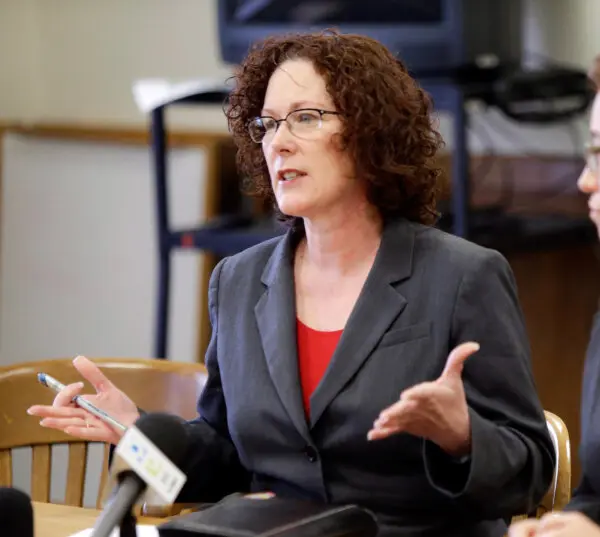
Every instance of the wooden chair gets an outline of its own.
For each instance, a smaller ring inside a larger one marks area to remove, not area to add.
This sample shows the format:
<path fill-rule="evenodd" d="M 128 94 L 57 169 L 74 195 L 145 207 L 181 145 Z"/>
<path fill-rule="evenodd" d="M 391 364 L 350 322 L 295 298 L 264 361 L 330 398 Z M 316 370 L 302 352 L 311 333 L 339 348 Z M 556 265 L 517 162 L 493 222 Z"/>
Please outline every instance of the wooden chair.
<path fill-rule="evenodd" d="M 547 425 L 554 447 L 556 458 L 556 465 L 553 478 L 550 487 L 535 512 L 535 518 L 541 518 L 546 512 L 561 510 L 567 505 L 571 497 L 571 457 L 570 440 L 568 430 L 563 420 L 555 414 L 549 411 L 545 411 Z M 526 514 L 513 517 L 513 522 L 529 517 Z"/>
<path fill-rule="evenodd" d="M 542 501 L 537 511 L 538 518 L 548 511 L 555 511 L 563 509 L 569 502 L 571 498 L 571 458 L 570 439 L 567 427 L 561 418 L 549 411 L 545 411 L 547 424 L 554 446 L 557 462 L 553 479 L 551 486 Z"/>
<path fill-rule="evenodd" d="M 31 496 L 33 501 L 50 502 L 52 445 L 63 444 L 68 445 L 68 463 L 64 504 L 82 507 L 89 444 L 52 429 L 47 429 L 39 426 L 39 418 L 26 414 L 27 408 L 34 404 L 51 404 L 55 394 L 37 381 L 37 372 L 45 372 L 66 384 L 82 380 L 69 358 L 25 363 L 0 368 L 0 486 L 11 486 L 13 482 L 12 467 L 13 449 L 23 447 L 32 447 L 31 474 Z M 165 360 L 110 358 L 92 359 L 113 383 L 125 392 L 141 408 L 148 411 L 165 411 L 189 419 L 195 417 L 197 400 L 206 381 L 206 371 L 203 365 L 196 363 L 182 363 Z M 99 508 L 108 473 L 107 457 L 109 446 L 105 446 L 97 504 Z M 93 389 L 86 383 L 84 393 L 93 393 Z"/>

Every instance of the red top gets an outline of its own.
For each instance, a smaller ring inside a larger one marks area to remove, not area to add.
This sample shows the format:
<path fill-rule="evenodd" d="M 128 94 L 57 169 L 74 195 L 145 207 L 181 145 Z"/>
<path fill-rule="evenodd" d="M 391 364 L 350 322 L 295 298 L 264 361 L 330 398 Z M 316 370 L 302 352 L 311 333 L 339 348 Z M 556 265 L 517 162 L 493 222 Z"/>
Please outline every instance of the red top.
<path fill-rule="evenodd" d="M 299 320 L 297 320 L 297 337 L 300 383 L 302 388 L 304 408 L 307 416 L 310 414 L 310 397 L 318 385 L 326 370 L 343 331 L 344 330 L 330 331 L 321 331 L 315 330 L 305 325 Z"/>

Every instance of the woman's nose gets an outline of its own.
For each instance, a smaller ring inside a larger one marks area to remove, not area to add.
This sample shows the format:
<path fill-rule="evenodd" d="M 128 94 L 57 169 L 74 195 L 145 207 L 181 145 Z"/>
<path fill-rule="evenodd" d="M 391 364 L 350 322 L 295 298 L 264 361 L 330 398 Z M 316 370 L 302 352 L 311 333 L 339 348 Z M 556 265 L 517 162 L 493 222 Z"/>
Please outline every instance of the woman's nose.
<path fill-rule="evenodd" d="M 590 170 L 590 168 L 586 166 L 580 176 L 577 182 L 578 187 L 581 192 L 588 194 L 595 193 L 598 189 L 598 172 Z"/>
<path fill-rule="evenodd" d="M 277 154 L 288 153 L 292 153 L 295 151 L 296 143 L 295 137 L 291 132 L 287 123 L 283 122 L 275 132 L 269 142 L 270 149 Z"/>

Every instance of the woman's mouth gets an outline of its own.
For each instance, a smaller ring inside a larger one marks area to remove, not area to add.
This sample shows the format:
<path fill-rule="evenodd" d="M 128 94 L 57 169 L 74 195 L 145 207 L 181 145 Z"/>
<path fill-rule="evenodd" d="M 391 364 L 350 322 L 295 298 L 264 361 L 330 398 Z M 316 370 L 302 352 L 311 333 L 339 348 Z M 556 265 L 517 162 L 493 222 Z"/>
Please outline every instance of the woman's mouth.
<path fill-rule="evenodd" d="M 277 175 L 279 181 L 284 182 L 288 182 L 303 176 L 307 174 L 301 170 L 291 169 L 285 169 L 279 171 Z"/>

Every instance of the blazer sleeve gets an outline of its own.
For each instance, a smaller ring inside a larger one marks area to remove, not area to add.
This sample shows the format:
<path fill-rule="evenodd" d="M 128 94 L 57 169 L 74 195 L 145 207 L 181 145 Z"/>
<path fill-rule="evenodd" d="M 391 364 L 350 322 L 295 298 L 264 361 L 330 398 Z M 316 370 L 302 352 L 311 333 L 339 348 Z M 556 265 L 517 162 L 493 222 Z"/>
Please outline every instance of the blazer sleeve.
<path fill-rule="evenodd" d="M 597 523 L 600 523 L 600 429 L 598 425 L 600 416 L 600 311 L 595 316 L 585 361 L 581 401 L 581 437 L 579 452 L 582 470 L 582 478 L 573 493 L 572 498 L 564 510 L 581 512 Z"/>
<path fill-rule="evenodd" d="M 226 403 L 221 382 L 218 360 L 217 346 L 219 327 L 218 302 L 220 277 L 226 259 L 222 259 L 217 265 L 210 278 L 208 294 L 208 302 L 212 333 L 205 358 L 208 375 L 207 381 L 198 402 L 198 417 L 188 423 L 190 445 L 184 470 L 187 476 L 187 480 L 176 501 L 190 503 L 197 502 L 216 502 L 231 493 L 248 491 L 251 475 L 242 465 L 228 431 Z"/>
<path fill-rule="evenodd" d="M 441 492 L 455 499 L 465 507 L 489 518 L 508 518 L 517 514 L 529 513 L 537 506 L 550 486 L 555 464 L 555 454 L 531 370 L 529 344 L 523 318 L 518 301 L 514 276 L 505 258 L 496 251 L 485 249 L 483 254 L 472 259 L 459 287 L 454 308 L 450 348 L 467 341 L 480 342 L 480 350 L 466 361 L 463 373 L 463 380 L 469 409 L 472 441 L 470 457 L 465 461 L 456 461 L 431 442 L 424 440 L 424 454 L 426 470 L 430 483 Z"/>

